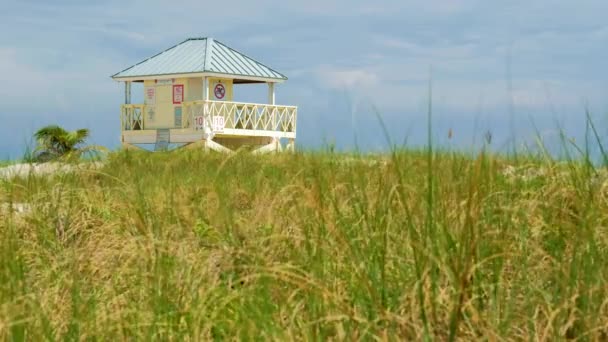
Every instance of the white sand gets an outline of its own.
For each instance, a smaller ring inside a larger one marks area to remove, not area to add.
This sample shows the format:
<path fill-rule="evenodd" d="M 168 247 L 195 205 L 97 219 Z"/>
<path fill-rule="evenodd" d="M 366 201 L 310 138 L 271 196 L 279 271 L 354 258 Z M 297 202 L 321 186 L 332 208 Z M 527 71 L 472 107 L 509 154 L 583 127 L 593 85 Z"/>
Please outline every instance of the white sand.
<path fill-rule="evenodd" d="M 26 178 L 31 175 L 36 176 L 40 176 L 51 175 L 59 173 L 67 173 L 82 169 L 93 169 L 100 168 L 103 164 L 99 162 L 76 164 L 68 164 L 57 162 L 50 162 L 46 163 L 24 163 L 11 165 L 0 169 L 0 179 L 9 180 L 18 177 Z"/>

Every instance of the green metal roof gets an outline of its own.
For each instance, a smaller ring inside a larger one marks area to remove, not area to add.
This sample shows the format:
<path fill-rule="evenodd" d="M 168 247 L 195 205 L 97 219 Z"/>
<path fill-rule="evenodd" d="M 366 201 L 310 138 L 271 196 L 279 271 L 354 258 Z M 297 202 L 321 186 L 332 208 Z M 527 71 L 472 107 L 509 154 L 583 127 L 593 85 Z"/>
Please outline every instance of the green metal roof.
<path fill-rule="evenodd" d="M 190 38 L 181 43 L 124 70 L 111 77 L 115 79 L 166 75 L 196 73 L 202 73 L 207 72 L 224 74 L 235 79 L 239 76 L 264 78 L 268 79 L 287 80 L 286 76 L 235 50 L 212 38 Z"/>

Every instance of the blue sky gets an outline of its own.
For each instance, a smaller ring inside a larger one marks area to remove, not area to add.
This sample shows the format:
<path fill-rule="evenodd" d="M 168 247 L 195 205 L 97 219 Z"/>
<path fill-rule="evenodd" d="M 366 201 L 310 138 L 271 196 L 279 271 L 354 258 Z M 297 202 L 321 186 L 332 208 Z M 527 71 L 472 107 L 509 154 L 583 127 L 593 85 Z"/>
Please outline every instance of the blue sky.
<path fill-rule="evenodd" d="M 148 1 L 2 0 L 0 16 L 0 120 L 0 158 L 19 157 L 33 130 L 54 122 L 69 128 L 87 127 L 93 131 L 92 142 L 114 148 L 119 144 L 119 107 L 123 98 L 123 87 L 108 76 L 190 37 L 211 36 L 289 76 L 289 81 L 277 88 L 277 103 L 299 105 L 298 143 L 311 149 L 329 141 L 344 149 L 354 148 L 355 136 L 359 147 L 367 151 L 387 148 L 376 114 L 381 114 L 394 141 L 417 145 L 425 143 L 429 79 L 432 73 L 434 133 L 436 143 L 465 149 L 490 130 L 497 149 L 505 145 L 514 130 L 519 144 L 532 141 L 534 123 L 548 141 L 556 139 L 556 127 L 563 126 L 570 136 L 580 139 L 584 133 L 586 103 L 592 112 L 602 134 L 608 133 L 608 20 L 608 2 L 604 0 L 554 1 L 483 1 L 479 0 L 393 1 L 327 0 L 287 1 L 262 0 L 208 1 Z M 237 87 L 236 100 L 264 102 L 266 89 L 261 84 Z M 454 138 L 447 140 L 447 132 L 452 128 Z"/>

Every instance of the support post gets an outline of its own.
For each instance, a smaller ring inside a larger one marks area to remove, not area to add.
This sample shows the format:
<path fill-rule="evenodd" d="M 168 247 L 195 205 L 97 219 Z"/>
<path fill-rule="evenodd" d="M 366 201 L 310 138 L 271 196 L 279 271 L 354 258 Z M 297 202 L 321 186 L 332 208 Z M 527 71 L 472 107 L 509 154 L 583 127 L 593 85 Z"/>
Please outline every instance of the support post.
<path fill-rule="evenodd" d="M 287 151 L 293 153 L 295 152 L 295 139 L 291 138 L 290 138 L 286 146 L 285 151 Z"/>
<path fill-rule="evenodd" d="M 203 94 L 202 98 L 204 101 L 208 101 L 209 99 L 209 81 L 207 76 L 204 76 L 203 79 Z"/>
<path fill-rule="evenodd" d="M 128 150 L 142 151 L 146 151 L 146 150 L 138 146 L 133 145 L 133 144 L 122 142 L 121 144 L 123 149 Z"/>
<path fill-rule="evenodd" d="M 131 81 L 126 81 L 125 84 L 125 104 L 131 104 Z"/>
<path fill-rule="evenodd" d="M 275 83 L 271 82 L 268 83 L 268 104 L 273 105 L 275 105 Z"/>
<path fill-rule="evenodd" d="M 273 152 L 280 152 L 283 150 L 279 139 L 277 138 L 272 138 L 270 142 L 269 143 L 258 148 L 252 151 L 252 154 L 263 154 Z"/>
<path fill-rule="evenodd" d="M 206 139 L 204 145 L 205 150 L 208 151 L 212 150 L 218 152 L 230 154 L 234 153 L 233 152 L 233 151 L 214 141 L 210 139 Z"/>
<path fill-rule="evenodd" d="M 193 150 L 196 149 L 202 149 L 207 152 L 212 151 L 220 152 L 229 154 L 233 154 L 233 151 L 218 143 L 210 139 L 204 139 L 185 145 L 180 148 Z"/>
<path fill-rule="evenodd" d="M 204 102 L 203 105 L 203 110 L 204 120 L 208 120 L 208 115 L 207 117 L 208 112 L 208 108 L 209 104 L 208 105 L 209 97 L 209 80 L 208 76 L 204 76 L 203 79 L 203 94 L 202 98 Z"/>

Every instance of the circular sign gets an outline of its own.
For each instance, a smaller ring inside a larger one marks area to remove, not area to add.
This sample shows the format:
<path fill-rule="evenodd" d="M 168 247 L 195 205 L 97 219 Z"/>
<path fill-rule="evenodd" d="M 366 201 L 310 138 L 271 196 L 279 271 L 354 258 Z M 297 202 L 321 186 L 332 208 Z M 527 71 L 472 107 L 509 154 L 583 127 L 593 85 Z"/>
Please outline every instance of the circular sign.
<path fill-rule="evenodd" d="M 214 90 L 214 94 L 217 99 L 223 99 L 226 91 L 224 85 L 220 83 L 219 83 L 215 86 Z"/>

